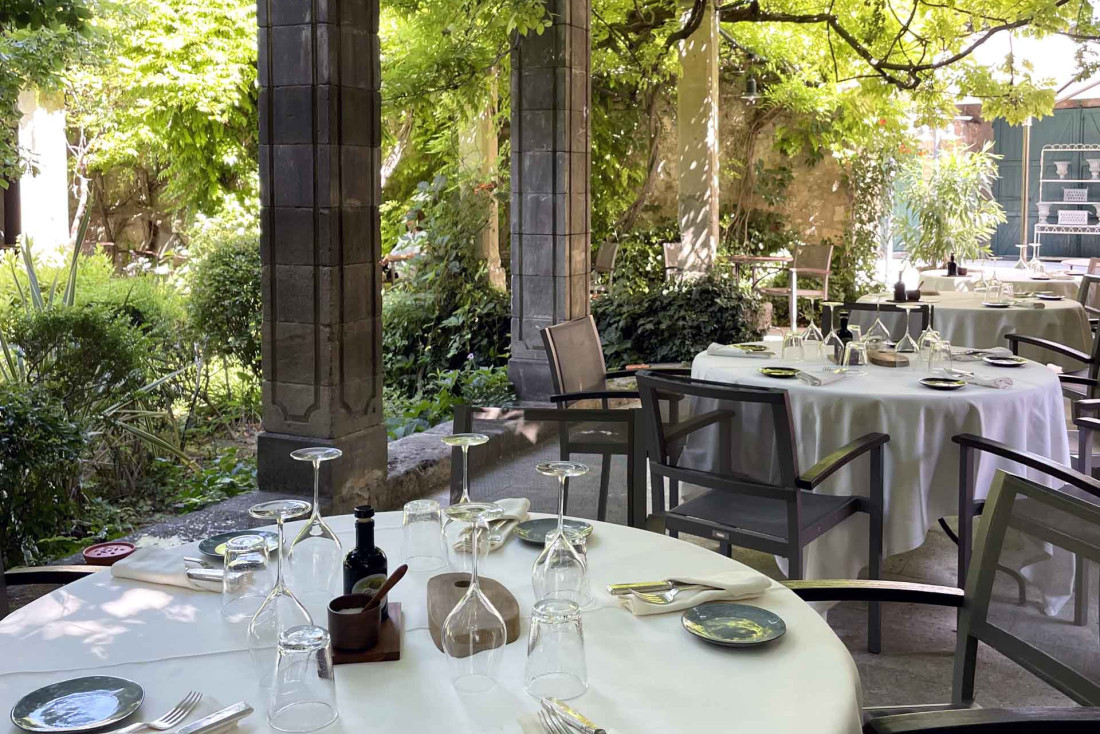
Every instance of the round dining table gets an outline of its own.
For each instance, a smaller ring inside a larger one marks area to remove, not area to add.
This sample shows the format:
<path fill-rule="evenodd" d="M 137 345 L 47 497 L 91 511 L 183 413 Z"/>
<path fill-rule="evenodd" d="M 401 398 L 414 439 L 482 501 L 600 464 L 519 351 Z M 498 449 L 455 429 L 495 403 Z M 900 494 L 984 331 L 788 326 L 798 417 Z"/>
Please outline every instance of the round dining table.
<path fill-rule="evenodd" d="M 955 363 L 955 367 L 985 377 L 1011 377 L 1012 385 L 1002 390 L 971 384 L 955 391 L 938 391 L 919 384 L 929 374 L 922 363 L 902 369 L 868 365 L 861 368 L 866 374 L 849 376 L 827 385 L 813 386 L 797 379 L 776 379 L 758 371 L 765 366 L 793 366 L 810 373 L 825 374 L 836 366 L 819 358 L 799 363 L 775 358 L 713 356 L 703 352 L 693 360 L 692 377 L 717 382 L 787 390 L 799 472 L 841 447 L 871 431 L 890 435 L 884 450 L 884 555 L 892 555 L 919 548 L 936 519 L 958 515 L 959 449 L 951 440 L 956 434 L 971 433 L 1049 458 L 1054 464 L 1069 465 L 1069 446 L 1062 395 L 1057 374 L 1034 361 L 1018 368 L 996 367 L 977 361 Z M 868 516 L 857 513 L 809 544 L 804 557 L 807 578 L 855 578 L 867 564 Z M 740 437 L 729 465 L 732 470 L 771 484 L 779 481 L 770 417 L 746 404 L 739 412 Z M 1073 576 L 1072 558 L 1040 552 L 1022 572 L 1044 594 L 1047 610 L 1058 610 L 1070 596 Z M 869 459 L 853 461 L 815 490 L 829 494 L 869 494 Z M 998 468 L 1051 485 L 1050 478 L 989 454 L 976 455 L 976 498 L 984 498 Z M 717 469 L 716 434 L 688 444 L 682 463 L 685 467 Z"/>
<path fill-rule="evenodd" d="M 980 348 L 1009 347 L 1005 335 L 1014 333 L 1043 338 L 1087 353 L 1091 351 L 1092 335 L 1087 313 L 1081 304 L 1072 299 L 1045 301 L 1034 298 L 1014 299 L 1006 309 L 985 306 L 986 296 L 982 293 L 949 292 L 934 296 L 922 296 L 920 303 L 932 304 L 934 311 L 934 329 L 954 346 Z M 1045 364 L 1054 364 L 1066 371 L 1082 370 L 1086 365 L 1069 357 L 1027 345 L 1022 345 L 1020 355 Z M 884 314 L 881 318 L 895 340 L 900 337 L 904 324 L 904 314 Z M 874 323 L 874 311 L 860 311 L 853 315 L 852 323 L 859 324 L 865 332 Z M 919 332 L 918 315 L 913 311 L 910 333 L 916 336 Z M 861 303 L 873 303 L 877 296 L 867 295 L 859 299 Z M 883 298 L 882 304 L 891 303 Z"/>
<path fill-rule="evenodd" d="M 1045 291 L 1071 299 L 1076 298 L 1081 279 L 1079 275 L 1072 274 L 1067 271 L 1050 271 L 1045 278 L 1035 278 L 1030 271 L 1007 266 L 990 269 L 974 265 L 969 268 L 966 276 L 949 277 L 945 270 L 922 271 L 919 277 L 923 284 L 922 289 L 944 293 L 960 291 L 973 291 L 975 286 L 982 278 L 989 279 L 995 274 L 998 280 L 1004 283 L 1011 283 L 1016 292 L 1034 292 Z"/>
<path fill-rule="evenodd" d="M 589 575 L 598 606 L 582 616 L 589 682 L 589 691 L 569 703 L 611 733 L 719 731 L 732 725 L 745 732 L 851 734 L 860 732 L 861 687 L 852 657 L 821 616 L 789 590 L 775 582 L 760 597 L 742 602 L 769 609 L 785 620 L 787 631 L 782 638 L 753 649 L 718 648 L 693 637 L 682 628 L 680 613 L 634 616 L 603 589 L 608 584 L 745 569 L 741 564 L 702 547 L 648 531 L 597 522 L 588 544 Z M 112 675 L 142 684 L 146 699 L 131 721 L 147 721 L 165 712 L 193 688 L 225 707 L 244 699 L 256 710 L 239 724 L 245 732 L 268 732 L 265 706 L 247 649 L 245 623 L 229 624 L 220 614 L 220 594 L 117 578 L 106 570 L 58 589 L 0 620 L 0 700 L 7 711 L 24 693 L 78 675 Z M 533 602 L 530 573 L 539 549 L 512 538 L 484 560 L 482 574 L 502 582 L 520 603 L 520 638 L 505 647 L 499 685 L 487 695 L 460 695 L 450 684 L 446 658 L 433 644 L 426 626 L 425 576 L 410 573 L 390 594 L 390 602 L 401 602 L 404 621 L 401 658 L 391 662 L 336 665 L 335 673 L 339 719 L 326 732 L 542 732 L 533 716 L 538 702 L 523 691 L 529 613 Z M 377 514 L 376 543 L 389 553 L 391 571 L 401 560 L 401 512 Z M 352 516 L 329 518 L 345 549 L 354 543 Z M 196 543 L 176 548 L 182 566 L 184 556 L 196 555 Z M 294 537 L 297 523 L 288 523 L 288 537 Z"/>

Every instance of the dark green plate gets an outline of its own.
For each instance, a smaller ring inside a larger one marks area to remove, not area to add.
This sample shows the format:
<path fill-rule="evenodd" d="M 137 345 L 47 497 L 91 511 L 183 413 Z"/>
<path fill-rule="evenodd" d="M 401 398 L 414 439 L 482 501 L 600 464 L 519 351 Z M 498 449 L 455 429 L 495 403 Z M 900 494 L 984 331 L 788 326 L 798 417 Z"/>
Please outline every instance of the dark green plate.
<path fill-rule="evenodd" d="M 781 379 L 790 379 L 796 377 L 800 370 L 796 368 L 786 367 L 761 367 L 757 371 L 766 376 Z"/>
<path fill-rule="evenodd" d="M 1019 367 L 1027 364 L 1028 360 L 1024 358 L 1016 356 L 1007 356 L 989 355 L 982 358 L 984 362 L 993 366 L 1002 367 Z"/>
<path fill-rule="evenodd" d="M 275 531 L 257 530 L 236 530 L 212 536 L 200 542 L 199 550 L 203 555 L 216 560 L 223 560 L 225 544 L 232 538 L 244 535 L 260 535 L 266 538 L 269 553 L 274 552 L 278 546 L 278 535 Z"/>
<path fill-rule="evenodd" d="M 545 547 L 545 539 L 548 533 L 556 529 L 557 518 L 546 518 L 532 519 L 518 524 L 514 531 L 517 537 L 526 542 Z M 593 526 L 586 522 L 565 517 L 563 525 L 567 536 L 578 535 L 585 538 L 593 532 Z"/>
<path fill-rule="evenodd" d="M 966 386 L 967 383 L 965 381 L 953 378 L 939 377 L 928 377 L 920 380 L 920 384 L 926 387 L 937 390 L 956 390 Z"/>
<path fill-rule="evenodd" d="M 786 631 L 786 625 L 780 617 L 772 612 L 758 607 L 736 603 L 719 601 L 701 604 L 685 611 L 682 616 L 682 626 L 690 633 L 708 642 L 726 647 L 754 647 L 781 637 Z"/>
<path fill-rule="evenodd" d="M 120 678 L 104 676 L 90 676 L 63 681 L 40 688 L 24 696 L 11 710 L 11 720 L 17 726 L 29 732 L 83 732 L 103 727 L 121 721 L 137 710 L 144 698 L 143 688 L 135 682 Z"/>
<path fill-rule="evenodd" d="M 770 351 L 768 347 L 764 345 L 750 343 L 734 344 L 733 346 L 747 352 L 765 352 Z"/>

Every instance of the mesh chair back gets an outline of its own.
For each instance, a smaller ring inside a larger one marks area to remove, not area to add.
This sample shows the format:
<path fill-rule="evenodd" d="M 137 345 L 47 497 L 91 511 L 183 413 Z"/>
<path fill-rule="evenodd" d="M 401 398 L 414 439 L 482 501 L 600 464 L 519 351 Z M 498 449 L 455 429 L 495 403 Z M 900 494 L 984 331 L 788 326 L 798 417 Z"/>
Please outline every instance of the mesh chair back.
<path fill-rule="evenodd" d="M 582 318 L 545 327 L 541 332 L 548 359 L 556 393 L 576 392 L 606 389 L 606 368 L 599 336 L 593 317 L 589 315 Z"/>
<path fill-rule="evenodd" d="M 793 255 L 793 265 L 794 269 L 806 268 L 831 271 L 831 259 L 834 247 L 833 245 L 804 245 L 796 249 Z"/>
<path fill-rule="evenodd" d="M 634 445 L 639 410 L 603 410 L 530 408 L 507 408 L 456 406 L 454 432 L 481 432 L 493 438 L 489 443 L 470 449 L 469 479 L 471 499 L 491 502 L 502 498 L 525 497 L 531 501 L 531 511 L 556 514 L 558 485 L 556 479 L 538 474 L 537 463 L 562 460 L 562 432 L 577 449 L 568 459 L 588 465 L 589 473 L 567 480 L 566 513 L 572 517 L 598 519 L 601 478 L 606 466 L 608 475 L 605 520 L 629 525 L 633 519 L 628 477 L 643 466 L 629 454 Z M 461 449 L 452 449 L 451 502 L 457 501 L 461 494 Z M 638 473 L 633 478 L 644 487 L 644 474 Z M 609 449 L 619 453 L 588 453 L 597 449 Z M 639 492 L 644 514 L 644 489 Z"/>
<path fill-rule="evenodd" d="M 618 247 L 618 242 L 612 239 L 608 239 L 601 243 L 596 253 L 593 271 L 600 274 L 608 274 L 613 271 Z"/>
<path fill-rule="evenodd" d="M 788 396 L 784 390 L 726 384 L 675 376 L 658 376 L 650 371 L 638 372 L 637 381 L 642 403 L 642 418 L 649 449 L 650 470 L 674 481 L 741 494 L 799 502 L 794 480 L 798 474 Z M 662 418 L 660 400 L 678 399 L 686 406 L 685 417 L 674 423 L 666 423 Z M 752 435 L 753 441 L 740 441 L 744 435 Z M 670 505 L 676 505 L 676 498 L 670 498 Z"/>
<path fill-rule="evenodd" d="M 955 659 L 955 704 L 973 701 L 977 641 L 987 644 L 1080 704 L 1100 706 L 1100 643 L 1095 625 L 1078 626 L 1073 623 L 1073 603 L 1060 604 L 1074 579 L 1075 557 L 1100 563 L 1100 483 L 1081 474 L 1075 483 L 1056 489 L 999 470 L 983 511 L 966 582 L 966 602 L 959 621 L 958 648 Z M 1096 587 L 1087 583 L 1079 591 L 1095 615 L 1097 608 Z M 984 689 L 981 694 L 984 703 L 988 697 Z"/>

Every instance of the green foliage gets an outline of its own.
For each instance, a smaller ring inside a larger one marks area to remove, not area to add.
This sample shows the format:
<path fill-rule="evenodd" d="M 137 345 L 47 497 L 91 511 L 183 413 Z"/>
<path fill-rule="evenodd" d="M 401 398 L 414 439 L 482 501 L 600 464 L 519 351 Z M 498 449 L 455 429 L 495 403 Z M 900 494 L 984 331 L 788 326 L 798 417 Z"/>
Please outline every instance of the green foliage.
<path fill-rule="evenodd" d="M 188 307 L 193 328 L 198 338 L 206 340 L 207 347 L 218 356 L 235 359 L 258 377 L 261 371 L 262 271 L 258 238 L 250 233 L 231 235 L 200 250 L 200 257 L 193 267 L 190 280 L 191 290 Z"/>
<path fill-rule="evenodd" d="M 902 165 L 898 179 L 900 207 L 894 219 L 895 231 L 911 263 L 937 265 L 945 262 L 952 253 L 960 260 L 976 259 L 988 251 L 988 245 L 999 224 L 1006 221 L 1003 208 L 992 196 L 992 185 L 997 176 L 997 156 L 990 153 L 988 145 L 980 151 L 947 149 L 931 160 L 920 157 L 912 157 Z"/>
<path fill-rule="evenodd" d="M 635 231 L 619 237 L 615 263 L 613 288 L 616 292 L 637 293 L 662 288 L 666 279 L 662 243 L 678 241 L 679 237 L 677 226 L 672 222 L 649 229 Z M 608 246 L 605 242 L 598 247 Z M 591 257 L 595 259 L 595 251 Z"/>
<path fill-rule="evenodd" d="M 593 312 L 604 346 L 605 359 L 612 368 L 634 363 L 689 361 L 712 342 L 731 343 L 761 338 L 762 334 L 757 325 L 758 301 L 739 287 L 732 277 L 712 273 L 705 277 L 668 285 L 661 289 L 632 293 L 616 291 L 593 302 Z"/>
<path fill-rule="evenodd" d="M 485 264 L 475 255 L 475 242 L 487 219 L 489 193 L 462 186 L 449 187 L 445 178 L 437 177 L 431 184 L 421 183 L 414 216 L 422 216 L 423 232 L 419 239 L 421 254 L 413 260 L 410 272 L 386 293 L 383 303 L 383 354 L 387 380 L 409 396 L 424 390 L 426 377 L 436 372 L 466 366 L 469 361 L 475 366 L 503 365 L 507 358 L 509 345 L 510 304 L 507 293 L 493 288 L 489 282 Z"/>
<path fill-rule="evenodd" d="M 9 566 L 32 562 L 40 555 L 38 540 L 53 536 L 70 519 L 79 487 L 80 460 L 85 441 L 80 427 L 70 419 L 58 401 L 48 393 L 20 382 L 0 382 L 0 554 Z"/>
<path fill-rule="evenodd" d="M 504 407 L 514 404 L 515 394 L 505 367 L 484 367 L 453 370 L 435 373 L 431 388 L 410 398 L 403 395 L 395 388 L 387 387 L 384 391 L 385 423 L 390 440 L 404 437 L 427 429 L 452 418 L 455 405 L 464 404 Z"/>

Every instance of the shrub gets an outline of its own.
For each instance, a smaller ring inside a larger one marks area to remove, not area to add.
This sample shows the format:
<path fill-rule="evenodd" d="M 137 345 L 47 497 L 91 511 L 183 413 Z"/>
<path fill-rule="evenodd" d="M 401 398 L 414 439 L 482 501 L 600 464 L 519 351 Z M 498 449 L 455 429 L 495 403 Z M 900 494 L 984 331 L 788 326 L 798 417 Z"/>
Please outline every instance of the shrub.
<path fill-rule="evenodd" d="M 609 295 L 593 300 L 593 312 L 604 346 L 605 358 L 612 369 L 631 363 L 676 361 L 689 361 L 712 342 L 731 343 L 761 338 L 762 334 L 757 323 L 759 303 L 756 298 L 741 290 L 732 277 L 712 273 L 702 278 L 668 285 L 658 290 L 630 293 L 615 288 Z"/>
<path fill-rule="evenodd" d="M 199 339 L 204 339 L 213 353 L 224 358 L 234 358 L 258 377 L 261 371 L 262 273 L 258 239 L 254 234 L 239 233 L 228 235 L 207 247 L 193 267 L 190 280 L 191 292 L 188 307 L 192 327 Z"/>
<path fill-rule="evenodd" d="M 417 395 L 411 398 L 405 396 L 395 388 L 387 387 L 384 391 L 384 408 L 387 431 L 391 440 L 422 431 L 452 418 L 454 406 L 460 404 L 469 404 L 493 406 L 509 406 L 515 401 L 514 389 L 509 380 L 506 368 L 471 368 L 435 373 L 431 390 L 425 391 L 426 395 Z"/>
<path fill-rule="evenodd" d="M 675 222 L 669 224 L 623 235 L 619 239 L 615 262 L 613 287 L 619 291 L 633 292 L 660 289 L 666 281 L 662 243 L 678 241 L 680 236 Z M 596 250 L 591 254 L 595 263 Z M 599 247 L 609 246 L 605 241 Z"/>
<path fill-rule="evenodd" d="M 18 382 L 0 382 L 0 552 L 9 565 L 35 562 L 40 554 L 38 542 L 65 531 L 73 513 L 73 504 L 79 489 L 80 457 L 84 444 L 81 428 L 69 419 L 57 400 L 44 391 Z"/>

